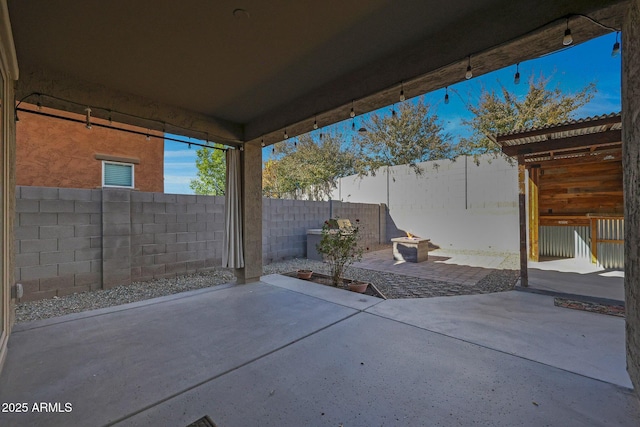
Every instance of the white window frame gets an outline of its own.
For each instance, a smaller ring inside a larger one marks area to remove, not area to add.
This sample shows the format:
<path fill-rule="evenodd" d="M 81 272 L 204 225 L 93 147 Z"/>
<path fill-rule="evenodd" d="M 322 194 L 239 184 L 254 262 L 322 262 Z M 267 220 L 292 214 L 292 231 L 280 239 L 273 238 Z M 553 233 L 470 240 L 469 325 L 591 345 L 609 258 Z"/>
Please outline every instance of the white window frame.
<path fill-rule="evenodd" d="M 117 188 L 126 188 L 131 189 L 135 188 L 135 163 L 120 162 L 104 160 L 102 162 L 102 187 Z M 131 186 L 109 185 L 105 184 L 105 164 L 112 164 L 130 166 L 131 168 Z"/>

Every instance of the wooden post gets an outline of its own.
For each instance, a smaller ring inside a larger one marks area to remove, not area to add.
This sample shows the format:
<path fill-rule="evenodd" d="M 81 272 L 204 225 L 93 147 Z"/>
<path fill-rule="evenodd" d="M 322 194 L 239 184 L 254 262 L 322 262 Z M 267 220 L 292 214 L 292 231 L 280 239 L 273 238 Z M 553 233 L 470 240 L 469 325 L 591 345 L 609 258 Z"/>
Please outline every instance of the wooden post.
<path fill-rule="evenodd" d="M 597 251 L 598 235 L 597 224 L 598 218 L 589 218 L 590 222 L 590 230 L 591 238 L 590 242 L 591 262 L 597 265 Z"/>
<path fill-rule="evenodd" d="M 519 158 L 518 163 L 519 210 L 520 242 L 520 273 L 521 281 L 520 285 L 523 287 L 528 287 L 528 278 L 527 263 L 528 259 L 527 252 L 527 238 L 526 227 L 527 223 L 526 214 L 526 200 L 525 177 L 525 167 L 523 158 Z"/>
<path fill-rule="evenodd" d="M 535 262 L 539 261 L 539 204 L 538 206 L 539 195 L 538 188 L 540 172 L 540 168 L 529 168 L 529 204 L 528 208 L 529 214 L 529 259 Z"/>

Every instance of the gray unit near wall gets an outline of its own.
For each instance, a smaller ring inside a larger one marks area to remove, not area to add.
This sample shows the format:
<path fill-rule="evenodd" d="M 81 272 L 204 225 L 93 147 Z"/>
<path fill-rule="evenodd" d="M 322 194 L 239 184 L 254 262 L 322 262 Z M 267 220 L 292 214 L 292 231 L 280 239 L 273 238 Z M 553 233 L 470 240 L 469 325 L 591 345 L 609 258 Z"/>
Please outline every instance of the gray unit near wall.
<path fill-rule="evenodd" d="M 160 278 L 169 278 L 201 271 L 221 266 L 224 223 L 224 197 L 149 193 L 110 188 L 92 190 L 39 187 L 16 187 L 16 281 L 23 284 L 24 294 L 22 301 L 35 300 Z M 318 228 L 331 216 L 359 220 L 363 227 L 363 244 L 372 249 L 386 240 L 385 224 L 387 213 L 384 206 L 372 204 L 263 199 L 263 257 L 265 263 L 291 258 L 306 256 L 306 233 L 308 228 Z"/>

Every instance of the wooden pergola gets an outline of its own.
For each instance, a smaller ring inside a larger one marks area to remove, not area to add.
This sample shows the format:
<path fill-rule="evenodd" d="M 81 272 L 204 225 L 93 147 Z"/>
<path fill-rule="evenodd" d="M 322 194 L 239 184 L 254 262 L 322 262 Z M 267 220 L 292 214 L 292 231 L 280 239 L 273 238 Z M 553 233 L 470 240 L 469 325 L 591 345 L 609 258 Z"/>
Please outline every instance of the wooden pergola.
<path fill-rule="evenodd" d="M 615 235 L 611 238 L 599 240 L 598 221 L 622 221 L 623 213 L 622 157 L 622 129 L 620 112 L 570 121 L 558 124 L 497 135 L 494 139 L 502 148 L 502 152 L 517 159 L 519 170 L 519 196 L 521 284 L 527 287 L 527 260 L 539 261 L 539 226 L 588 226 L 590 231 L 590 249 L 592 263 L 597 261 L 598 243 L 622 244 L 622 235 Z M 529 245 L 527 245 L 527 227 L 529 231 Z"/>

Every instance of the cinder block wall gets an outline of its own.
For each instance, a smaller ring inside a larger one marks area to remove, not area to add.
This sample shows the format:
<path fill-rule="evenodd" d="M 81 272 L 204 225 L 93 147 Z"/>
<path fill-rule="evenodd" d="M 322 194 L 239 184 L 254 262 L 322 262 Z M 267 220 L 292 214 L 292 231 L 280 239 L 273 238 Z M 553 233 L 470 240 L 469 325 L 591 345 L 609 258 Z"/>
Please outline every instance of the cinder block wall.
<path fill-rule="evenodd" d="M 221 266 L 224 228 L 224 197 L 147 193 L 114 188 L 93 190 L 41 187 L 17 187 L 16 230 L 16 281 L 24 285 L 24 301 L 47 298 L 159 278 L 174 277 Z M 385 239 L 380 227 L 381 209 L 380 205 L 294 200 L 263 199 L 263 261 L 267 263 L 284 259 L 306 256 L 306 229 L 321 227 L 330 216 L 359 220 L 363 227 L 363 244 L 372 248 Z"/>
<path fill-rule="evenodd" d="M 224 197 L 131 192 L 131 280 L 142 281 L 164 277 L 173 277 L 220 266 L 222 262 L 222 245 L 224 225 Z"/>
<path fill-rule="evenodd" d="M 386 218 L 386 234 L 389 238 L 403 235 L 407 232 L 426 238 L 430 238 L 431 242 L 444 248 L 518 252 L 519 244 L 518 194 L 517 189 L 517 168 L 504 159 L 487 156 L 480 159 L 480 164 L 476 165 L 472 157 L 463 156 L 454 161 L 444 160 L 419 163 L 425 172 L 418 176 L 408 165 L 389 167 L 389 175 L 383 167 L 376 175 L 362 178 L 355 176 L 342 178 L 337 189 L 331 197 L 344 202 L 361 203 L 388 204 L 388 214 Z"/>
<path fill-rule="evenodd" d="M 101 214 L 102 194 L 101 190 L 73 189 L 64 189 L 41 187 L 16 187 L 16 226 L 15 230 L 16 272 L 16 281 L 24 285 L 24 300 L 41 299 L 101 288 L 102 266 L 102 219 Z"/>

